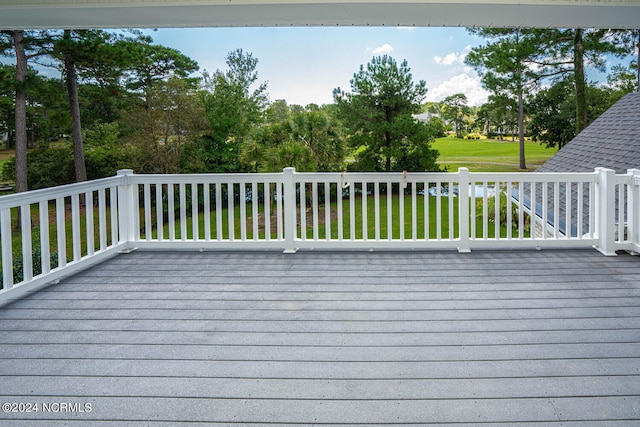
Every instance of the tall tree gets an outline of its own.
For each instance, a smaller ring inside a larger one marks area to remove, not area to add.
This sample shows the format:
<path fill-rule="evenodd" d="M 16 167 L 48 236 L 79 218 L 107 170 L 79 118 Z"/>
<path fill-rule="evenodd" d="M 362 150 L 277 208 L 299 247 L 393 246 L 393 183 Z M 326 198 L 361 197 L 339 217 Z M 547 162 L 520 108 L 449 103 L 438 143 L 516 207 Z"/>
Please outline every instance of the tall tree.
<path fill-rule="evenodd" d="M 558 81 L 550 87 L 540 91 L 530 100 L 528 107 L 531 117 L 531 130 L 534 140 L 544 143 L 549 147 L 555 146 L 559 149 L 576 136 L 575 93 L 573 80 L 568 77 Z M 588 115 L 587 119 L 589 123 L 594 120 L 614 103 L 618 98 L 615 92 L 609 89 L 588 85 L 586 89 L 587 109 Z"/>
<path fill-rule="evenodd" d="M 74 151 L 74 162 L 77 182 L 86 180 L 87 176 L 82 139 L 82 126 L 80 113 L 79 80 L 84 80 L 104 89 L 103 93 L 121 84 L 126 79 L 127 87 L 142 94 L 141 98 L 148 109 L 151 108 L 151 91 L 154 83 L 165 80 L 175 75 L 186 77 L 197 68 L 197 63 L 174 49 L 151 45 L 151 38 L 142 36 L 130 38 L 100 30 L 64 30 L 62 34 L 55 39 L 54 55 L 61 61 L 66 79 L 72 125 L 72 136 Z M 113 96 L 100 99 L 106 119 L 115 118 L 113 100 Z M 116 95 L 123 93 L 116 90 Z"/>
<path fill-rule="evenodd" d="M 13 118 L 14 110 L 14 104 L 13 100 L 14 90 L 14 84 L 13 84 L 15 73 L 14 68 L 0 63 L 0 134 L 8 134 L 7 145 L 7 149 L 13 145 L 9 144 L 11 140 L 15 123 Z"/>
<path fill-rule="evenodd" d="M 430 148 L 430 142 L 433 137 L 426 126 L 412 117 L 421 112 L 421 103 L 425 98 L 427 90 L 425 81 L 414 83 L 411 71 L 406 60 L 399 65 L 389 56 L 374 57 L 366 66 L 361 65 L 359 72 L 355 73 L 350 82 L 352 92 L 348 93 L 337 87 L 333 93 L 340 117 L 349 132 L 348 139 L 354 148 L 358 147 L 362 149 L 357 156 L 356 168 L 369 171 L 437 170 L 436 160 L 438 152 Z"/>
<path fill-rule="evenodd" d="M 520 150 L 520 169 L 526 169 L 524 134 L 524 100 L 525 92 L 540 77 L 532 71 L 531 65 L 537 53 L 537 46 L 536 33 L 531 30 L 525 30 L 518 28 L 509 29 L 491 28 L 476 28 L 467 30 L 473 34 L 481 36 L 490 41 L 485 45 L 473 48 L 464 61 L 475 68 L 482 76 L 482 84 L 497 96 L 509 95 L 517 99 L 518 127 Z"/>
<path fill-rule="evenodd" d="M 183 155 L 186 145 L 191 143 L 200 136 L 206 128 L 205 112 L 200 98 L 188 81 L 175 77 L 165 81 L 156 81 L 148 91 L 148 105 L 138 106 L 130 112 L 125 120 L 130 133 L 124 140 L 139 148 L 145 154 L 139 165 L 143 173 L 181 173 L 181 163 L 186 160 Z M 199 172 L 197 167 L 185 165 L 187 170 L 191 172 Z M 191 159 L 192 163 L 197 163 L 198 159 Z"/>
<path fill-rule="evenodd" d="M 72 41 L 71 30 L 65 30 L 60 48 L 63 58 L 66 80 L 69 103 L 70 113 L 72 121 L 72 137 L 74 157 L 74 169 L 77 182 L 87 181 L 87 175 L 82 139 L 80 108 L 78 98 L 77 79 L 76 64 L 75 66 L 78 45 Z"/>
<path fill-rule="evenodd" d="M 637 91 L 639 91 L 640 93 L 640 29 L 636 29 L 633 33 L 633 39 L 635 39 L 635 45 L 636 59 L 635 64 L 637 75 Z"/>
<path fill-rule="evenodd" d="M 27 191 L 27 147 L 28 143 L 27 134 L 27 75 L 28 67 L 27 63 L 29 59 L 42 54 L 42 38 L 40 32 L 14 30 L 12 31 L 3 31 L 1 35 L 0 44 L 1 53 L 5 56 L 7 51 L 12 50 L 16 58 L 15 77 L 14 116 L 15 120 L 16 192 Z"/>
<path fill-rule="evenodd" d="M 175 49 L 159 45 L 152 44 L 153 40 L 149 37 L 142 36 L 137 38 L 118 41 L 118 51 L 126 52 L 130 63 L 126 85 L 130 89 L 141 94 L 146 104 L 150 103 L 151 90 L 155 82 L 168 80 L 174 77 L 181 79 L 186 82 L 191 82 L 194 88 L 200 79 L 190 78 L 191 74 L 199 69 L 198 63 Z"/>
<path fill-rule="evenodd" d="M 266 121 L 269 123 L 274 123 L 281 122 L 287 120 L 290 116 L 290 109 L 286 101 L 286 100 L 279 99 L 269 104 L 265 111 Z"/>
<path fill-rule="evenodd" d="M 462 129 L 465 115 L 468 113 L 469 109 L 467 104 L 468 102 L 466 95 L 459 93 L 446 97 L 443 101 L 443 118 L 444 118 L 453 122 L 456 136 L 458 138 L 462 138 Z"/>
<path fill-rule="evenodd" d="M 15 106 L 15 139 L 16 147 L 15 151 L 16 165 L 16 192 L 20 192 L 27 191 L 28 187 L 27 178 L 27 147 L 26 100 L 27 57 L 25 53 L 24 36 L 24 30 L 14 30 L 13 36 L 16 59 L 16 73 Z"/>
<path fill-rule="evenodd" d="M 612 32 L 604 29 L 587 29 L 575 28 L 573 29 L 552 29 L 536 30 L 540 36 L 539 41 L 540 51 L 536 64 L 545 71 L 545 75 L 572 76 L 575 96 L 575 129 L 577 134 L 588 125 L 588 114 L 587 83 L 585 75 L 585 63 L 603 72 L 606 64 L 605 53 L 619 53 L 619 47 Z"/>
<path fill-rule="evenodd" d="M 559 150 L 574 137 L 576 133 L 575 120 L 575 94 L 571 80 L 564 79 L 551 86 L 540 91 L 530 100 L 529 105 L 532 114 L 531 129 L 534 141 L 538 141 L 545 144 L 549 147 L 557 146 Z"/>
<path fill-rule="evenodd" d="M 640 29 L 635 29 L 632 34 L 632 39 L 635 43 L 634 49 L 636 53 L 636 59 L 635 64 L 637 76 L 637 91 L 640 92 Z"/>
<path fill-rule="evenodd" d="M 584 63 L 585 48 L 584 41 L 584 30 L 579 28 L 574 30 L 574 42 L 573 46 L 574 58 L 574 79 L 576 99 L 576 119 L 577 131 L 578 133 L 587 126 L 587 112 L 586 89 L 586 81 Z"/>
<path fill-rule="evenodd" d="M 87 181 L 87 175 L 82 136 L 81 110 L 78 93 L 78 71 L 83 65 L 95 61 L 96 56 L 104 44 L 108 43 L 109 34 L 101 30 L 77 30 L 65 29 L 62 33 L 53 36 L 53 56 L 62 63 L 62 72 L 65 78 L 71 123 L 71 133 L 73 149 L 74 167 L 76 182 Z"/>
<path fill-rule="evenodd" d="M 607 78 L 607 84 L 604 86 L 611 91 L 612 102 L 616 101 L 626 94 L 639 91 L 639 83 L 637 79 L 637 74 L 631 69 L 619 64 L 612 67 L 611 71 Z"/>
<path fill-rule="evenodd" d="M 615 42 L 618 47 L 618 52 L 619 56 L 626 56 L 635 55 L 635 62 L 631 61 L 631 68 L 635 67 L 636 71 L 635 77 L 636 83 L 636 91 L 640 91 L 640 29 L 636 29 L 632 30 L 617 30 L 613 31 L 613 35 Z"/>
<path fill-rule="evenodd" d="M 138 45 L 148 43 L 148 38 L 142 37 L 138 38 L 126 37 L 122 34 L 102 33 L 103 42 L 97 44 L 88 60 L 76 61 L 76 66 L 79 82 L 79 101 L 82 106 L 82 121 L 83 127 L 88 127 L 97 122 L 109 123 L 121 119 L 121 115 L 130 104 L 141 99 L 134 91 L 128 90 L 127 85 L 133 79 L 137 77 L 137 70 L 141 62 L 148 61 L 149 57 L 142 57 Z"/>
<path fill-rule="evenodd" d="M 485 103 L 478 108 L 474 125 L 476 129 L 480 129 L 480 132 L 488 136 L 491 134 L 491 125 L 495 122 L 493 112 L 489 105 Z"/>
<path fill-rule="evenodd" d="M 27 121 L 26 116 L 27 112 L 28 60 L 48 53 L 50 47 L 47 31 L 36 31 L 15 30 L 11 31 L 0 31 L 0 54 L 5 55 L 12 51 L 16 58 L 15 79 L 15 92 L 14 103 L 16 158 L 16 192 L 27 191 L 27 147 L 28 143 L 27 134 Z"/>
<path fill-rule="evenodd" d="M 488 97 L 488 102 L 482 106 L 480 110 L 495 126 L 500 139 L 502 140 L 504 134 L 509 133 L 512 135 L 512 140 L 514 140 L 513 136 L 518 127 L 518 106 L 516 101 L 508 95 L 497 95 L 493 94 Z"/>
<path fill-rule="evenodd" d="M 211 135 L 207 138 L 210 163 L 206 171 L 219 171 L 219 162 L 226 162 L 225 171 L 236 171 L 240 168 L 239 157 L 242 146 L 251 129 L 263 121 L 263 114 L 268 102 L 267 87 L 267 82 L 258 83 L 257 58 L 241 49 L 237 49 L 226 56 L 227 71 L 218 70 L 211 75 L 204 73 L 204 87 L 203 100 L 209 122 L 211 126 Z"/>

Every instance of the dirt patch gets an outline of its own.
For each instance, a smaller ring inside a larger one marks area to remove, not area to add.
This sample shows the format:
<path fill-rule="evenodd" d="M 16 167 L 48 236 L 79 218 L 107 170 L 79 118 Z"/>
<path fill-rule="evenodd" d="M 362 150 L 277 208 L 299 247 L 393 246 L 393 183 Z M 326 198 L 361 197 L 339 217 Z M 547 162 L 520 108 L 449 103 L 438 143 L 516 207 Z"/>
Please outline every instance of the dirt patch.
<path fill-rule="evenodd" d="M 323 225 L 327 223 L 326 213 L 325 209 L 318 207 L 318 226 Z M 307 228 L 313 228 L 313 211 L 311 207 L 306 210 L 306 220 Z M 265 216 L 262 212 L 257 215 L 258 221 L 258 227 L 259 231 L 265 231 Z M 271 213 L 270 218 L 270 223 L 272 230 L 277 223 L 277 213 Z M 337 220 L 338 214 L 335 209 L 331 209 L 330 211 L 329 222 Z M 248 215 L 247 220 L 247 227 L 253 226 L 253 217 Z M 299 217 L 299 211 L 298 213 L 298 219 Z"/>

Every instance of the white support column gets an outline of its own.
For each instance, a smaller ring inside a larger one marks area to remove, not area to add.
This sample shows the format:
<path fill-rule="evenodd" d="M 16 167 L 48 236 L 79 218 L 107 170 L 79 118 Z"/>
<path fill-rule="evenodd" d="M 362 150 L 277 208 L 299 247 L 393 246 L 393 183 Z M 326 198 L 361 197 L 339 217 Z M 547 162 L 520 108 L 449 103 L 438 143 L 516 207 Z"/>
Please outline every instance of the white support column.
<path fill-rule="evenodd" d="M 467 253 L 471 252 L 470 245 L 470 218 L 469 207 L 470 199 L 469 195 L 470 183 L 470 179 L 469 170 L 466 168 L 459 168 L 458 175 L 459 195 L 458 199 L 459 205 L 458 213 L 459 219 L 459 233 L 460 245 L 457 250 L 461 253 Z M 450 191 L 450 196 L 452 196 L 452 188 Z"/>
<path fill-rule="evenodd" d="M 596 220 L 598 244 L 596 247 L 600 252 L 607 256 L 616 256 L 615 247 L 615 230 L 616 226 L 615 215 L 615 171 L 604 168 L 596 168 L 597 175 L 597 201 L 598 205 L 596 210 L 597 214 Z"/>
<path fill-rule="evenodd" d="M 284 253 L 296 253 L 297 249 L 296 244 L 297 226 L 296 215 L 297 217 L 296 206 L 296 193 L 295 189 L 296 185 L 294 177 L 295 172 L 295 168 L 285 168 L 283 171 L 283 197 L 284 204 L 283 208 L 284 212 Z"/>
<path fill-rule="evenodd" d="M 133 174 L 133 170 L 129 169 L 125 169 L 117 171 L 117 176 L 121 176 L 122 180 L 118 187 L 118 215 L 119 243 L 124 243 L 125 247 L 122 252 L 127 253 L 134 250 L 133 244 L 135 239 L 134 220 L 134 214 L 133 209 L 135 205 L 132 199 L 137 196 L 133 190 L 133 186 L 130 178 Z"/>

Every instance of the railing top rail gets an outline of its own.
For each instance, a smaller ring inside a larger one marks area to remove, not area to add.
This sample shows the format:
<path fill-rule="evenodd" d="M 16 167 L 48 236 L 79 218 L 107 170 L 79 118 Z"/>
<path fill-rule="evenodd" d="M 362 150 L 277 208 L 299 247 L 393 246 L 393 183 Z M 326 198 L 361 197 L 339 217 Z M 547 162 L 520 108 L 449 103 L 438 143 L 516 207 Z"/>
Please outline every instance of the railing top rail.
<path fill-rule="evenodd" d="M 470 180 L 481 181 L 497 181 L 504 182 L 508 181 L 519 182 L 562 182 L 566 181 L 577 182 L 597 182 L 598 172 L 573 172 L 569 173 L 563 172 L 547 172 L 543 173 L 529 172 L 469 172 Z"/>
<path fill-rule="evenodd" d="M 234 173 L 230 174 L 181 174 L 177 175 L 161 174 L 127 174 L 80 183 L 71 184 L 0 197 L 0 210 L 57 198 L 70 196 L 119 184 L 124 179 L 130 179 L 132 183 L 143 184 L 170 183 L 216 183 L 243 182 L 248 183 L 283 182 L 283 173 Z M 377 182 L 382 183 L 387 182 L 456 181 L 460 172 L 383 172 L 379 173 L 361 172 L 330 172 L 326 173 L 306 172 L 295 172 L 295 176 L 304 181 L 310 181 Z M 544 173 L 522 172 L 505 173 L 483 172 L 469 172 L 469 180 L 475 182 L 484 182 L 491 181 L 504 182 L 508 181 L 517 182 L 596 182 L 598 178 L 598 171 L 591 172 L 569 173 Z M 633 183 L 636 176 L 632 170 L 625 174 L 616 174 L 616 181 L 623 183 Z"/>
<path fill-rule="evenodd" d="M 219 174 L 178 174 L 174 175 L 166 174 L 138 174 L 128 175 L 132 183 L 139 184 L 144 184 L 171 183 L 178 184 L 183 183 L 187 184 L 196 183 L 213 183 L 245 182 L 249 183 L 276 182 L 281 182 L 283 178 L 283 173 L 221 173 Z"/>
<path fill-rule="evenodd" d="M 66 197 L 110 187 L 119 184 L 122 179 L 121 175 L 78 183 L 64 185 L 21 193 L 7 195 L 0 197 L 0 209 L 6 209 L 36 203 L 45 200 L 52 200 L 61 197 Z"/>
<path fill-rule="evenodd" d="M 304 181 L 337 181 L 341 180 L 347 182 L 353 181 L 378 182 L 382 183 L 387 181 L 396 182 L 405 180 L 409 182 L 434 181 L 456 181 L 459 176 L 459 172 L 364 172 L 333 172 L 325 173 L 303 172 L 296 172 L 295 176 Z M 552 172 L 547 173 L 519 172 L 506 173 L 502 172 L 469 172 L 469 179 L 473 181 L 524 182 L 596 182 L 599 172 L 582 172 L 574 173 Z"/>
<path fill-rule="evenodd" d="M 298 179 L 309 181 L 317 180 L 326 181 L 328 180 L 335 181 L 343 180 L 348 181 L 385 182 L 389 181 L 396 182 L 405 179 L 413 181 L 426 180 L 438 180 L 447 181 L 453 179 L 454 181 L 458 173 L 438 172 L 345 172 L 322 172 L 318 173 L 312 172 L 296 172 L 295 174 Z"/>
<path fill-rule="evenodd" d="M 626 173 L 622 174 L 616 174 L 615 179 L 616 183 L 621 184 L 636 185 L 640 185 L 640 170 L 636 169 L 629 169 Z"/>

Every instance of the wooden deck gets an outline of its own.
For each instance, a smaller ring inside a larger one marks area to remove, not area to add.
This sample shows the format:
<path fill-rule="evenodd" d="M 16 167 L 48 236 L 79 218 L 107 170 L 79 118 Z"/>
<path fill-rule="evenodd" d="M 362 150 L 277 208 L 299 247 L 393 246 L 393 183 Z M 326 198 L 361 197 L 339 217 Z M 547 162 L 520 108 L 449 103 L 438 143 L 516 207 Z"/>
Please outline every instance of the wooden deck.
<path fill-rule="evenodd" d="M 605 257 L 595 251 L 479 252 L 460 254 L 452 252 L 300 252 L 292 256 L 278 253 L 140 252 L 122 255 L 0 309 L 0 403 L 38 404 L 37 413 L 0 413 L 1 426 L 193 426 L 266 424 L 281 425 L 322 425 L 591 426 L 640 426 L 640 256 Z"/>

